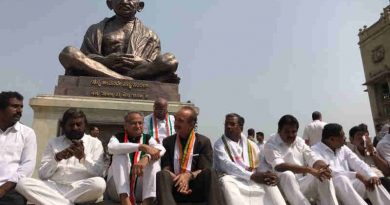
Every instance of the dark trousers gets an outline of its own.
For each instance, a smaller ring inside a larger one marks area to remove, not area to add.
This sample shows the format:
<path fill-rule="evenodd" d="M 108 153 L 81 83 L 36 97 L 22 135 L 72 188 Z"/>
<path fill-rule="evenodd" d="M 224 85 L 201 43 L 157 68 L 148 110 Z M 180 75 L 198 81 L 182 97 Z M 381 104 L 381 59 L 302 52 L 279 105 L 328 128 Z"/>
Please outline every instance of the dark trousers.
<path fill-rule="evenodd" d="M 382 184 L 390 194 L 390 177 L 381 177 L 380 179 Z"/>
<path fill-rule="evenodd" d="M 157 173 L 157 200 L 159 205 L 176 205 L 176 202 L 181 203 L 185 203 L 189 202 L 196 203 L 204 202 L 210 205 L 223 205 L 222 199 L 223 200 L 221 192 L 218 186 L 217 177 L 216 172 L 209 169 L 205 169 L 193 180 L 191 180 L 189 185 L 192 193 L 188 195 L 184 195 L 180 193 L 178 193 L 171 176 L 167 171 L 161 171 Z"/>
<path fill-rule="evenodd" d="M 0 199 L 0 205 L 25 205 L 26 203 L 26 199 L 21 195 L 13 189 L 8 192 L 1 198 Z"/>

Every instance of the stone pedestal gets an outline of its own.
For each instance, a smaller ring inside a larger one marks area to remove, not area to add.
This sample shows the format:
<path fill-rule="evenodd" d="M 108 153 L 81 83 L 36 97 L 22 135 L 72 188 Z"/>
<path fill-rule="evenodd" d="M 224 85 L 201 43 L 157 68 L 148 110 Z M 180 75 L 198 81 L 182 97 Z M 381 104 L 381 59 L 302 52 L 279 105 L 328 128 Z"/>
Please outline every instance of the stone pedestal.
<path fill-rule="evenodd" d="M 71 107 L 74 107 L 83 110 L 87 117 L 89 124 L 98 126 L 101 130 L 101 139 L 104 145 L 107 143 L 109 138 L 115 133 L 123 129 L 123 118 L 127 111 L 138 111 L 143 113 L 146 115 L 152 112 L 154 100 L 140 100 L 130 99 L 108 98 L 97 97 L 77 96 L 53 95 L 40 95 L 31 99 L 30 100 L 30 105 L 34 111 L 34 117 L 32 127 L 35 131 L 37 136 L 38 149 L 37 158 L 37 164 L 34 176 L 36 177 L 43 152 L 49 140 L 61 134 L 59 123 L 65 110 Z M 169 101 L 168 112 L 173 113 L 175 112 L 181 107 L 185 105 L 194 106 L 193 104 L 177 102 L 178 101 Z"/>

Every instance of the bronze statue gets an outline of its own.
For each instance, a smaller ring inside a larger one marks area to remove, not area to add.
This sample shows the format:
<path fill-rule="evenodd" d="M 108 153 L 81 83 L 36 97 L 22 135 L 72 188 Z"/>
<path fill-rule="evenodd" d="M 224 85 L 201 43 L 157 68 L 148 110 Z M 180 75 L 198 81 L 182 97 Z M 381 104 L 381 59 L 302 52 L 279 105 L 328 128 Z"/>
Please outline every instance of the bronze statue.
<path fill-rule="evenodd" d="M 141 11 L 144 7 L 144 2 L 137 0 L 107 0 L 106 2 L 109 9 L 114 10 L 115 14 L 113 17 L 104 19 L 100 22 L 89 27 L 86 33 L 80 50 L 74 47 L 68 46 L 63 49 L 59 56 L 59 60 L 66 70 L 65 75 L 86 76 L 109 77 L 120 79 L 131 79 L 148 80 L 172 83 L 179 83 L 180 79 L 175 73 L 178 67 L 178 63 L 174 55 L 170 53 L 160 54 L 161 49 L 159 37 L 151 30 L 142 24 L 140 20 L 135 17 L 136 13 Z"/>

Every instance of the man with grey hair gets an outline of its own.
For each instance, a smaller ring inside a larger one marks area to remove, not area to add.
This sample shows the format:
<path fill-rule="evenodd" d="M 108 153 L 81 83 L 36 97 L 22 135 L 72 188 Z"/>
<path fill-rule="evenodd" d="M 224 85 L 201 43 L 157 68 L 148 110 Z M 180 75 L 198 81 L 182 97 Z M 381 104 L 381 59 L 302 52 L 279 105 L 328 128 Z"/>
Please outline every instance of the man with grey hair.
<path fill-rule="evenodd" d="M 110 154 L 113 154 L 112 163 L 108 172 L 108 187 L 107 192 L 110 198 L 116 201 L 120 201 L 121 205 L 135 205 L 137 201 L 142 200 L 142 205 L 147 205 L 152 204 L 154 199 L 156 196 L 156 174 L 160 169 L 160 167 L 158 159 L 166 152 L 162 145 L 157 143 L 155 139 L 148 134 L 144 134 L 143 131 L 144 120 L 142 114 L 138 112 L 128 112 L 124 118 L 124 131 L 117 134 L 111 138 L 108 144 L 108 150 Z"/>

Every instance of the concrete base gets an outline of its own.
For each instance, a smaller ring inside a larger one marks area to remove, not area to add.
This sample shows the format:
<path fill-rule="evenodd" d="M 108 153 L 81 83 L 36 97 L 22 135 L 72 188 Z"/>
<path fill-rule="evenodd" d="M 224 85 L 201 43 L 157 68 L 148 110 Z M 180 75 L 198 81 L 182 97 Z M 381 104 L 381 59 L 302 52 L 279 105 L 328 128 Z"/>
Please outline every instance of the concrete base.
<path fill-rule="evenodd" d="M 145 116 L 153 111 L 153 100 L 141 100 L 109 98 L 71 96 L 51 95 L 40 95 L 31 99 L 30 100 L 30 105 L 34 111 L 34 117 L 32 127 L 35 131 L 37 136 L 38 149 L 37 158 L 37 165 L 34 173 L 34 177 L 37 177 L 37 171 L 39 167 L 42 155 L 47 144 L 50 139 L 60 135 L 62 133 L 59 125 L 64 111 L 71 107 L 74 107 L 83 110 L 87 117 L 89 124 L 98 126 L 101 130 L 101 138 L 103 145 L 107 144 L 108 140 L 113 134 L 122 130 L 123 129 L 124 115 L 129 111 L 138 111 L 144 113 Z M 189 103 L 173 102 L 169 101 L 168 111 L 172 113 L 176 112 L 179 108 L 185 105 L 193 106 L 195 105 Z"/>

